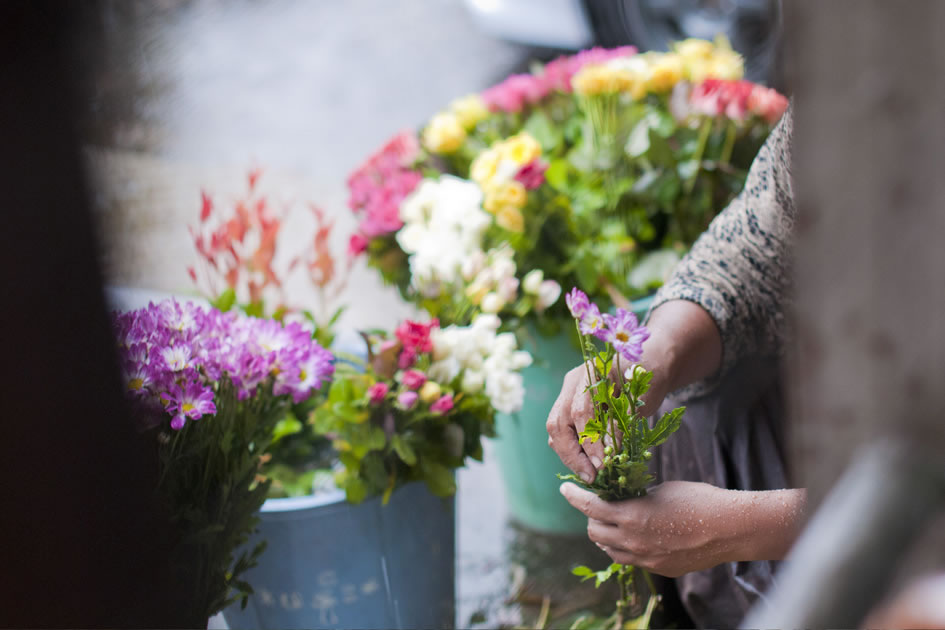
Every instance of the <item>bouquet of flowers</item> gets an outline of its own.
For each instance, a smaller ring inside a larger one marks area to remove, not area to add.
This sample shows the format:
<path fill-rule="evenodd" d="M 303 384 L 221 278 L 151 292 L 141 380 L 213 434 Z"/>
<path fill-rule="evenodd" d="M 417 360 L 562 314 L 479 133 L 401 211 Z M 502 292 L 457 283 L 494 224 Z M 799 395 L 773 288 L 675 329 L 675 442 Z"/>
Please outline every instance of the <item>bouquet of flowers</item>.
<path fill-rule="evenodd" d="M 530 364 L 532 356 L 518 349 L 513 333 L 499 333 L 499 318 L 491 314 L 479 314 L 469 326 L 452 325 L 441 328 L 436 320 L 426 324 L 405 320 L 392 336 L 379 332 L 364 335 L 369 354 L 364 366 L 340 366 L 325 400 L 312 416 L 317 431 L 331 437 L 340 457 L 341 468 L 336 475 L 336 484 L 345 490 L 348 500 L 357 503 L 371 496 L 382 495 L 385 504 L 395 488 L 410 481 L 423 480 L 436 496 L 450 496 L 456 491 L 453 470 L 463 465 L 466 457 L 482 460 L 481 436 L 493 436 L 494 411 L 516 412 L 525 401 L 520 369 Z"/>
<path fill-rule="evenodd" d="M 301 322 L 313 330 L 309 333 L 322 347 L 330 347 L 334 339 L 334 327 L 345 308 L 335 305 L 346 288 L 351 265 L 338 265 L 330 245 L 334 224 L 319 207 L 309 203 L 306 210 L 314 221 L 314 232 L 307 248 L 276 258 L 285 223 L 300 206 L 293 204 L 275 205 L 260 191 L 261 169 L 248 172 L 246 193 L 226 205 L 214 200 L 213 195 L 203 191 L 198 223 L 189 228 L 198 257 L 198 264 L 187 269 L 195 285 L 221 312 L 235 309 L 257 317 L 268 315 L 277 320 Z M 307 495 L 326 478 L 334 456 L 327 439 L 317 434 L 305 420 L 319 401 L 320 391 L 291 403 L 275 426 L 262 474 L 271 481 L 269 496 L 274 498 Z M 316 299 L 305 308 L 290 301 L 285 288 L 288 280 L 300 275 L 307 279 Z"/>
<path fill-rule="evenodd" d="M 551 328 L 567 313 L 557 301 L 561 285 L 581 285 L 598 301 L 619 304 L 657 288 L 685 250 L 741 188 L 752 159 L 788 104 L 785 98 L 773 90 L 742 80 L 742 59 L 723 41 L 685 40 L 668 52 L 639 54 L 631 47 L 589 50 L 555 60 L 527 74 L 515 75 L 479 94 L 457 99 L 425 125 L 419 135 L 402 131 L 349 178 L 350 205 L 361 221 L 350 242 L 351 254 L 366 253 L 371 263 L 409 299 L 446 323 L 466 323 L 475 311 L 498 313 L 509 328 L 527 319 Z"/>
<path fill-rule="evenodd" d="M 176 560 L 181 580 L 189 580 L 197 609 L 191 612 L 207 618 L 237 599 L 245 600 L 253 589 L 239 576 L 256 562 L 263 544 L 234 558 L 235 551 L 246 542 L 257 521 L 256 513 L 265 499 L 269 483 L 258 476 L 276 422 L 283 418 L 288 404 L 306 399 L 332 376 L 333 355 L 319 345 L 303 327 L 168 300 L 143 309 L 114 315 L 114 328 L 119 347 L 126 390 L 140 429 L 153 436 L 159 452 L 160 479 L 158 493 L 179 535 Z"/>
<path fill-rule="evenodd" d="M 607 442 L 601 468 L 593 483 L 587 484 L 574 474 L 560 475 L 559 478 L 579 483 L 610 502 L 644 496 L 653 477 L 648 471 L 651 449 L 665 442 L 679 427 L 685 408 L 681 407 L 665 414 L 651 427 L 639 411 L 642 406 L 642 397 L 648 390 L 653 375 L 637 363 L 642 355 L 642 344 L 650 335 L 644 326 L 639 325 L 634 314 L 617 307 L 615 315 L 601 314 L 598 306 L 590 301 L 585 293 L 575 288 L 566 297 L 567 305 L 576 323 L 581 340 L 594 414 L 579 435 L 580 439 L 595 442 L 604 438 Z M 585 580 L 595 578 L 598 586 L 612 577 L 617 580 L 620 594 L 615 614 L 606 627 L 623 628 L 631 609 L 641 611 L 642 615 L 632 627 L 648 627 L 649 619 L 659 599 L 647 571 L 616 563 L 601 571 L 594 571 L 584 566 L 576 567 L 573 572 Z M 644 610 L 634 583 L 635 569 L 643 576 L 649 588 L 650 595 Z M 604 344 L 604 350 L 598 349 L 595 339 Z"/>

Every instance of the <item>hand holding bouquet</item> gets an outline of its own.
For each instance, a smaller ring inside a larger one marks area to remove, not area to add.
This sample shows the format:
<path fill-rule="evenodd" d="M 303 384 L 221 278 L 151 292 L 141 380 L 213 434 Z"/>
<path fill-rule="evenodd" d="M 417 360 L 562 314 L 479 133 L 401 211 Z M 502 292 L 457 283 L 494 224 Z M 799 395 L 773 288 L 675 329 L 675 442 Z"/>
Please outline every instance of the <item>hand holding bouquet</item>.
<path fill-rule="evenodd" d="M 559 478 L 575 482 L 593 491 L 604 500 L 615 501 L 644 496 L 653 477 L 648 471 L 652 448 L 665 442 L 679 427 L 685 408 L 677 408 L 658 419 L 652 428 L 639 412 L 653 375 L 638 363 L 642 355 L 642 344 L 650 336 L 646 328 L 638 323 L 634 314 L 618 308 L 614 315 L 601 313 L 597 305 L 589 301 L 587 295 L 575 288 L 565 298 L 581 337 L 593 413 L 579 437 L 594 442 L 602 439 L 606 441 L 602 466 L 593 482 L 588 484 L 572 473 Z M 613 563 L 607 570 L 595 572 L 584 566 L 575 569 L 574 573 L 586 579 L 596 578 L 598 585 L 615 575 L 620 587 L 614 627 L 621 628 L 632 608 L 640 608 L 634 582 L 634 567 Z M 658 601 L 648 574 L 639 570 L 650 586 L 650 597 L 644 613 L 646 621 Z M 595 341 L 604 343 L 604 350 L 599 349 Z"/>

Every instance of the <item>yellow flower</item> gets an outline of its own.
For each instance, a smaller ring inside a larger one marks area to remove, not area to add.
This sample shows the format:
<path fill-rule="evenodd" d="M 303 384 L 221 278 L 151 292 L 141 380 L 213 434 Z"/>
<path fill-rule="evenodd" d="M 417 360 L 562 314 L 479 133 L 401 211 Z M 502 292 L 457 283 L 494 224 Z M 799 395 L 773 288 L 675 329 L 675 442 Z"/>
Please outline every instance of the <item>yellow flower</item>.
<path fill-rule="evenodd" d="M 441 154 L 454 152 L 460 148 L 466 139 L 466 133 L 454 113 L 444 112 L 436 115 L 432 118 L 423 132 L 423 145 L 432 152 Z"/>
<path fill-rule="evenodd" d="M 510 205 L 506 205 L 499 209 L 496 215 L 496 223 L 502 228 L 512 232 L 521 233 L 524 231 L 524 218 L 521 211 L 517 208 Z"/>
<path fill-rule="evenodd" d="M 527 192 L 523 184 L 515 180 L 508 180 L 486 190 L 483 208 L 488 212 L 492 214 L 497 214 L 506 206 L 516 209 L 523 207 L 527 200 Z"/>
<path fill-rule="evenodd" d="M 503 157 L 511 160 L 519 165 L 524 165 L 529 163 L 541 156 L 541 147 L 535 138 L 526 132 L 521 132 L 508 138 L 500 143 L 497 148 Z"/>
<path fill-rule="evenodd" d="M 683 78 L 684 66 L 683 60 L 680 55 L 672 53 L 654 55 L 649 61 L 649 74 L 647 82 L 647 89 L 652 92 L 656 92 L 660 93 L 669 91 Z"/>
<path fill-rule="evenodd" d="M 738 80 L 744 77 L 744 67 L 743 58 L 737 53 L 731 50 L 719 49 L 712 57 L 709 63 L 709 77 L 728 80 Z"/>
<path fill-rule="evenodd" d="M 419 391 L 419 396 L 422 401 L 426 403 L 430 403 L 439 398 L 441 393 L 441 389 L 440 385 L 433 381 L 427 380 Z"/>
<path fill-rule="evenodd" d="M 498 166 L 502 156 L 497 149 L 491 148 L 483 151 L 474 159 L 470 167 L 470 178 L 484 188 L 486 188 L 496 174 Z"/>
<path fill-rule="evenodd" d="M 471 94 L 453 101 L 450 105 L 450 110 L 455 116 L 461 126 L 467 131 L 472 130 L 479 122 L 487 117 L 490 113 L 481 97 L 477 94 Z"/>
<path fill-rule="evenodd" d="M 586 96 L 593 96 L 601 94 L 614 94 L 631 88 L 635 78 L 632 73 L 621 67 L 616 67 L 611 64 L 585 65 L 572 79 L 572 86 L 577 93 Z"/>
<path fill-rule="evenodd" d="M 700 59 L 707 59 L 712 56 L 716 48 L 712 42 L 701 39 L 691 38 L 679 42 L 675 44 L 674 49 L 686 63 Z"/>

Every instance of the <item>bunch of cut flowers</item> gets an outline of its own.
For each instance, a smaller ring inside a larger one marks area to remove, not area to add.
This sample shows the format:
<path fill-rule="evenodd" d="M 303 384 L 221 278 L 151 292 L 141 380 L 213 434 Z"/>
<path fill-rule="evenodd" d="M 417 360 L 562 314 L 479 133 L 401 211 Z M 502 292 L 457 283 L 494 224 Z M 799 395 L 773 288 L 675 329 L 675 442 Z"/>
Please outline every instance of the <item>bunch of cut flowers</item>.
<path fill-rule="evenodd" d="M 431 118 L 418 134 L 401 132 L 349 178 L 350 205 L 361 221 L 350 242 L 350 253 L 360 254 L 406 297 L 446 323 L 467 323 L 471 313 L 482 311 L 497 313 L 509 329 L 531 320 L 550 333 L 567 320 L 566 308 L 557 301 L 561 286 L 580 285 L 602 304 L 620 304 L 658 288 L 680 257 L 714 217 L 741 189 L 752 159 L 787 106 L 787 99 L 772 89 L 743 80 L 743 61 L 723 38 L 714 42 L 692 39 L 677 43 L 670 52 L 637 54 L 635 48 L 593 49 L 556 59 L 525 74 L 514 75 L 481 93 L 460 98 Z M 480 275 L 485 260 L 505 259 L 498 270 Z"/>
<path fill-rule="evenodd" d="M 335 327 L 344 310 L 338 303 L 347 286 L 351 264 L 340 264 L 331 247 L 334 222 L 317 205 L 279 202 L 263 191 L 262 170 L 256 167 L 248 172 L 246 192 L 228 201 L 219 194 L 202 192 L 198 223 L 189 227 L 197 255 L 197 264 L 187 268 L 195 286 L 220 311 L 237 310 L 256 317 L 269 316 L 278 321 L 300 323 L 310 330 L 310 335 L 324 347 L 331 347 L 335 337 Z M 270 481 L 269 498 L 303 496 L 330 485 L 330 468 L 335 456 L 327 439 L 315 433 L 306 419 L 320 401 L 321 391 L 313 391 L 310 396 L 293 400 L 275 426 L 262 474 Z M 287 224 L 301 226 L 305 220 L 314 225 L 307 242 L 300 243 L 301 249 L 286 251 Z M 291 284 L 294 288 L 291 301 L 287 287 Z"/>
<path fill-rule="evenodd" d="M 642 355 L 642 344 L 649 336 L 648 330 L 638 323 L 633 313 L 617 308 L 615 314 L 603 313 L 580 289 L 574 288 L 565 299 L 581 339 L 593 412 L 579 436 L 582 442 L 604 440 L 605 444 L 602 466 L 593 482 L 588 484 L 572 473 L 558 478 L 575 482 L 594 492 L 605 501 L 617 501 L 645 496 L 647 487 L 655 479 L 648 471 L 653 448 L 663 443 L 679 428 L 685 407 L 677 408 L 663 415 L 651 427 L 640 411 L 653 374 L 638 363 Z M 577 622 L 574 628 L 605 627 L 619 629 L 626 627 L 646 628 L 659 599 L 651 578 L 644 569 L 613 563 L 604 570 L 594 571 L 583 565 L 572 571 L 584 580 L 595 579 L 597 587 L 613 577 L 618 582 L 619 594 L 614 615 L 603 623 L 587 618 Z M 647 590 L 635 581 L 637 576 L 642 576 Z"/>
<path fill-rule="evenodd" d="M 275 426 L 291 403 L 306 399 L 333 375 L 333 355 L 319 345 L 303 327 L 167 300 L 138 310 L 114 314 L 113 323 L 119 349 L 126 392 L 140 430 L 153 436 L 160 468 L 158 496 L 165 506 L 178 535 L 174 564 L 194 595 L 194 614 L 206 618 L 240 598 L 244 604 L 252 589 L 240 576 L 255 563 L 264 545 L 235 554 L 246 543 L 257 522 L 256 514 L 264 501 L 269 483 L 258 476 Z"/>
<path fill-rule="evenodd" d="M 391 335 L 378 331 L 364 334 L 368 358 L 362 365 L 341 363 L 326 398 L 312 415 L 316 431 L 331 437 L 342 464 L 335 476 L 336 485 L 345 490 L 348 501 L 356 502 L 379 495 L 385 504 L 395 489 L 408 482 L 422 480 L 436 496 L 450 496 L 455 492 L 454 469 L 463 465 L 467 457 L 482 460 L 481 436 L 493 436 L 494 412 L 515 413 L 524 403 L 524 390 L 519 370 L 532 363 L 529 353 L 518 350 L 514 334 L 498 332 L 500 321 L 494 314 L 478 314 L 469 326 L 440 326 L 436 319 L 428 323 L 405 321 Z"/>

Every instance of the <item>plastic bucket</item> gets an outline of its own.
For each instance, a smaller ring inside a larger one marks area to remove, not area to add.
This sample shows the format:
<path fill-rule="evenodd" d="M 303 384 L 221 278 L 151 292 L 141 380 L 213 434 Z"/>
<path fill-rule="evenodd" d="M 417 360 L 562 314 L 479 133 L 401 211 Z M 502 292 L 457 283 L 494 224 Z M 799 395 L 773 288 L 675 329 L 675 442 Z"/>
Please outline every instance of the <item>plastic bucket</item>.
<path fill-rule="evenodd" d="M 237 602 L 223 612 L 230 628 L 451 628 L 454 624 L 454 533 L 455 529 L 454 500 L 434 497 L 423 483 L 414 482 L 396 490 L 385 507 L 377 497 L 355 505 L 346 502 L 341 492 L 318 496 L 267 500 L 262 509 L 259 530 L 250 545 L 263 538 L 269 542 L 256 567 L 246 572 L 245 578 L 256 591 L 243 611 Z"/>

